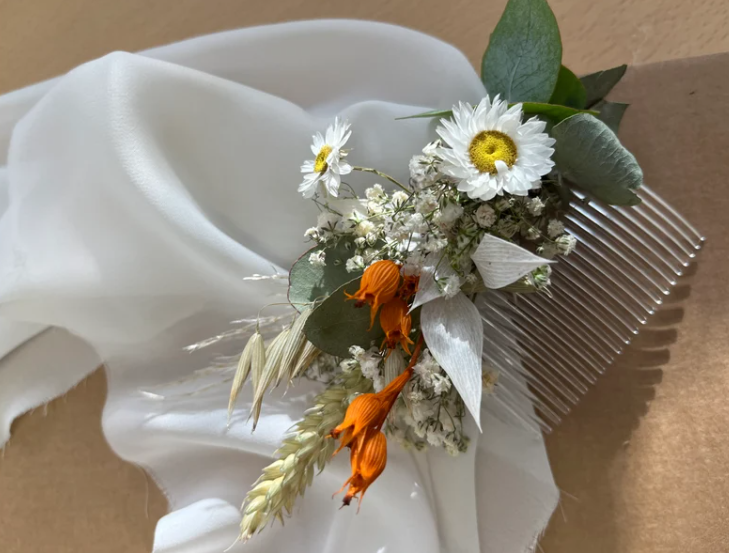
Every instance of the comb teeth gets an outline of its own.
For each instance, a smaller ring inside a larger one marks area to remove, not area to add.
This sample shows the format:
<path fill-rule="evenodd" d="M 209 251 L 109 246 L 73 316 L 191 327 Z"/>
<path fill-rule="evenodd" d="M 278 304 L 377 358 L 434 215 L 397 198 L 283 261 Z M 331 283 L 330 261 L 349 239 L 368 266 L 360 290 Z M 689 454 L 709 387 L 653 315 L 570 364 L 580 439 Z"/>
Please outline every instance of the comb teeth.
<path fill-rule="evenodd" d="M 571 206 L 566 218 L 566 228 L 578 241 L 575 251 L 554 265 L 549 293 L 513 295 L 491 290 L 477 300 L 484 324 L 484 364 L 499 372 L 498 390 L 493 399 L 504 407 L 519 423 L 535 430 L 550 431 L 631 342 L 664 301 L 691 263 L 704 242 L 704 237 L 672 207 L 644 185 L 638 193 L 642 201 L 638 206 L 623 208 L 586 200 L 582 195 Z M 524 398 L 528 399 L 534 409 L 525 408 Z"/>

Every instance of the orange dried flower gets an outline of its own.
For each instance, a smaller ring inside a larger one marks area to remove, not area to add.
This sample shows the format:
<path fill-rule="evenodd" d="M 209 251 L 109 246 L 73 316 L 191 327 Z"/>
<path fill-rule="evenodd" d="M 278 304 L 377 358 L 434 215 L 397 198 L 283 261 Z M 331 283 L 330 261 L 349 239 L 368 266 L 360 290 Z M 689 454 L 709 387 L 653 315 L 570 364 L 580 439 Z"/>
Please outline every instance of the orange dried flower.
<path fill-rule="evenodd" d="M 361 307 L 366 303 L 371 306 L 371 321 L 370 330 L 374 325 L 374 321 L 380 306 L 390 301 L 397 293 L 400 282 L 400 269 L 398 265 L 392 261 L 386 260 L 382 260 L 372 264 L 364 272 L 360 282 L 360 288 L 355 294 L 351 295 L 344 291 L 348 300 L 352 299 L 356 300 L 356 307 Z"/>
<path fill-rule="evenodd" d="M 409 312 L 409 307 L 403 299 L 396 297 L 383 306 L 380 316 L 380 324 L 386 336 L 383 342 L 383 347 L 386 345 L 391 350 L 395 348 L 399 342 L 404 350 L 410 355 L 410 351 L 408 345 L 413 343 L 409 336 L 411 330 L 412 322 Z"/>
<path fill-rule="evenodd" d="M 419 279 L 419 275 L 407 275 L 403 277 L 403 282 L 399 290 L 397 296 L 406 301 L 414 297 L 418 291 Z"/>
<path fill-rule="evenodd" d="M 369 429 L 362 440 L 352 447 L 350 459 L 352 471 L 352 475 L 335 495 L 339 493 L 349 486 L 348 490 L 343 500 L 343 504 L 348 506 L 353 498 L 360 494 L 358 500 L 358 512 L 367 489 L 379 476 L 384 471 L 387 460 L 387 441 L 385 436 L 381 431 L 374 429 Z"/>
<path fill-rule="evenodd" d="M 333 438 L 341 437 L 340 446 L 335 454 L 348 445 L 351 447 L 351 458 L 352 474 L 340 491 L 349 485 L 350 487 L 344 499 L 344 504 L 349 505 L 353 497 L 360 493 L 360 502 L 366 490 L 385 468 L 386 460 L 386 440 L 381 428 L 398 396 L 412 375 L 423 341 L 421 336 L 416 346 L 408 366 L 404 372 L 390 382 L 384 389 L 377 393 L 363 394 L 354 399 L 347 409 L 343 422 L 330 433 Z"/>

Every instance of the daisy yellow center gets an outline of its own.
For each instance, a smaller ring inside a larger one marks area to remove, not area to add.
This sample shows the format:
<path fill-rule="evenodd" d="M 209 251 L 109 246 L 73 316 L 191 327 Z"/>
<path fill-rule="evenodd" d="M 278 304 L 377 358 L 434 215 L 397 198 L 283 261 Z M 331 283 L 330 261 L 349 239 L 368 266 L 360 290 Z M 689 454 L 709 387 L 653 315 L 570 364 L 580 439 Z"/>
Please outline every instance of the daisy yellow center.
<path fill-rule="evenodd" d="M 315 161 L 314 170 L 318 173 L 322 173 L 327 170 L 328 166 L 326 160 L 329 155 L 332 151 L 332 146 L 324 145 L 316 156 Z"/>
<path fill-rule="evenodd" d="M 515 164 L 517 157 L 517 147 L 513 140 L 506 134 L 499 131 L 492 130 L 479 132 L 473 139 L 469 147 L 469 153 L 471 161 L 476 168 L 481 173 L 497 174 L 496 161 L 502 161 L 510 168 Z"/>

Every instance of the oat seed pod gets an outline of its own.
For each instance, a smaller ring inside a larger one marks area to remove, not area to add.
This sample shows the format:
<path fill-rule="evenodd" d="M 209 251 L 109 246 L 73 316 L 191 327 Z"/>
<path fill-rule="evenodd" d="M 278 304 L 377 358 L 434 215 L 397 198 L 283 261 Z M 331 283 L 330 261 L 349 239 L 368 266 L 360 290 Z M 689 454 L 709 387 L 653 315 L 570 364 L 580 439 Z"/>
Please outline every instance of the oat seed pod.
<path fill-rule="evenodd" d="M 235 404 L 240 391 L 251 371 L 254 362 L 262 367 L 265 362 L 265 349 L 262 335 L 257 330 L 248 341 L 240 357 L 231 389 L 228 410 L 228 423 L 230 421 Z"/>
<path fill-rule="evenodd" d="M 257 379 L 254 378 L 254 396 L 251 411 L 251 415 L 253 419 L 253 430 L 255 430 L 261 411 L 264 394 L 274 381 L 277 375 L 282 357 L 284 347 L 290 333 L 290 329 L 285 329 L 275 338 L 271 342 L 266 350 L 265 357 L 265 363 L 259 375 Z"/>

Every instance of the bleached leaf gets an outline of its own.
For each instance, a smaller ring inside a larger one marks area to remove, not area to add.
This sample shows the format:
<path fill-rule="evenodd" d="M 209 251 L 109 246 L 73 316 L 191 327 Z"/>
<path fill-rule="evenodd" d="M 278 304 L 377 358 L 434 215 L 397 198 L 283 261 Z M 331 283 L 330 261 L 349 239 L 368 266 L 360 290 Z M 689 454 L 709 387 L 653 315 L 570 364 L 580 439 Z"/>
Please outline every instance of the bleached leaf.
<path fill-rule="evenodd" d="M 421 314 L 421 326 L 425 342 L 433 357 L 449 376 L 454 386 L 461 396 L 480 428 L 480 410 L 482 391 L 483 324 L 478 309 L 462 292 L 451 299 L 439 298 L 424 304 Z"/>
<path fill-rule="evenodd" d="M 477 267 L 486 287 L 492 289 L 497 289 L 509 285 L 537 268 L 554 262 L 538 256 L 515 244 L 488 234 L 486 234 L 476 250 L 471 257 Z"/>
<path fill-rule="evenodd" d="M 418 289 L 411 308 L 411 311 L 433 300 L 442 296 L 442 294 L 436 279 L 443 279 L 456 274 L 447 259 L 443 257 L 443 253 L 431 253 L 426 257 L 418 285 Z"/>

